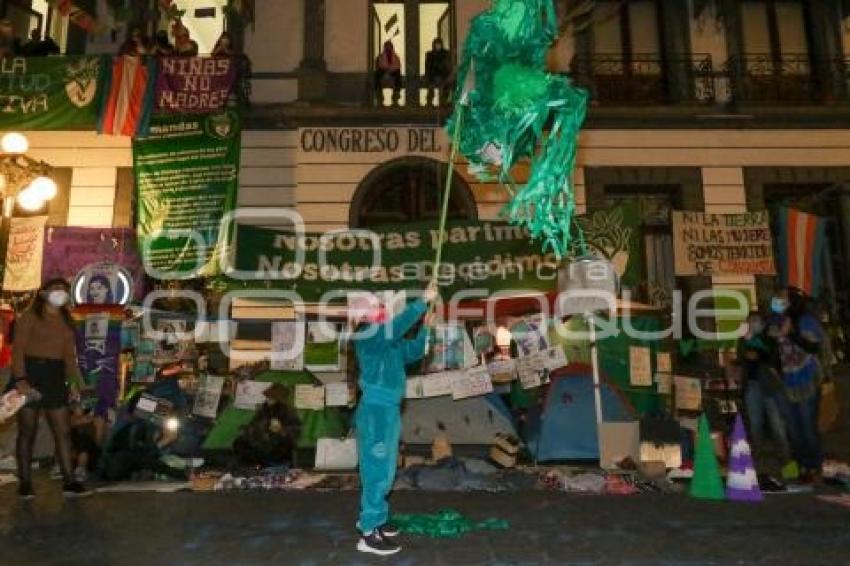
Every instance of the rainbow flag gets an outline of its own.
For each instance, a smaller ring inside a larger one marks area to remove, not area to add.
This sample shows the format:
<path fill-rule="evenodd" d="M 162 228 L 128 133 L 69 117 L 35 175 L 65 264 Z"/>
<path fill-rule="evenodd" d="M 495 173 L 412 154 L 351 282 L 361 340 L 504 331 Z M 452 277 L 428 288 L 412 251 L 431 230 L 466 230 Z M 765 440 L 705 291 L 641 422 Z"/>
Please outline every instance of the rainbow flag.
<path fill-rule="evenodd" d="M 146 134 L 153 108 L 156 64 L 155 60 L 132 56 L 118 56 L 113 59 L 111 71 L 106 73 L 107 77 L 98 125 L 98 131 L 102 134 L 133 137 Z"/>
<path fill-rule="evenodd" d="M 826 241 L 826 219 L 791 208 L 781 208 L 777 218 L 777 246 L 780 281 L 782 285 L 795 287 L 815 298 L 820 290 Z"/>

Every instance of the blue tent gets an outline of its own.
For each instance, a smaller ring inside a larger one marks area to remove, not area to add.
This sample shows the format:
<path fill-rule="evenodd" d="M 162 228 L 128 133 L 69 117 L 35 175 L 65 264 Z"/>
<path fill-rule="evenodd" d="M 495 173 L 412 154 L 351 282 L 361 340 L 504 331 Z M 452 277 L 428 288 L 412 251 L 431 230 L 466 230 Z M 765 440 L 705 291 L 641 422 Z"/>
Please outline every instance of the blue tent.
<path fill-rule="evenodd" d="M 591 460 L 599 458 L 599 449 L 592 368 L 588 365 L 576 363 L 566 367 L 553 376 L 541 404 L 530 410 L 526 432 L 526 443 L 533 459 L 538 462 L 562 460 Z M 603 420 L 607 422 L 632 421 L 634 412 L 616 386 L 606 380 L 600 379 Z"/>

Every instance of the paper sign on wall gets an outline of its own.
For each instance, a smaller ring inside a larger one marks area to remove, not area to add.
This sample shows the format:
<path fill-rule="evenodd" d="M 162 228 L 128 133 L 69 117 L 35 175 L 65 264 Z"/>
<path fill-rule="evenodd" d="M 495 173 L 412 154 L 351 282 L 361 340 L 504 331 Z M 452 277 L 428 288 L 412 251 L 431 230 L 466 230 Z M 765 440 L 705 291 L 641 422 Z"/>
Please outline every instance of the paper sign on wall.
<path fill-rule="evenodd" d="M 516 361 L 513 359 L 509 359 L 505 360 L 495 360 L 489 363 L 487 367 L 491 377 L 492 382 L 495 384 L 500 384 L 509 383 L 517 378 Z"/>
<path fill-rule="evenodd" d="M 463 371 L 455 372 L 452 379 L 452 396 L 454 400 L 458 400 L 478 396 L 485 395 L 493 391 L 493 387 L 489 372 L 486 366 L 479 366 Z"/>
<path fill-rule="evenodd" d="M 236 387 L 234 402 L 234 407 L 240 409 L 254 410 L 266 400 L 263 394 L 271 385 L 271 383 L 246 380 L 239 382 Z"/>
<path fill-rule="evenodd" d="M 543 377 L 545 370 L 544 359 L 539 353 L 517 358 L 516 363 L 516 367 L 519 380 L 524 389 L 529 389 L 541 386 L 543 382 Z"/>
<path fill-rule="evenodd" d="M 223 376 L 206 375 L 201 378 L 194 402 L 193 409 L 193 414 L 207 418 L 216 418 L 217 412 L 225 380 Z"/>
<path fill-rule="evenodd" d="M 672 374 L 672 357 L 670 352 L 656 352 L 656 371 L 660 373 Z"/>
<path fill-rule="evenodd" d="M 26 291 L 39 288 L 41 284 L 45 224 L 47 220 L 46 216 L 24 218 L 12 218 L 10 224 L 3 282 L 3 289 L 7 291 Z"/>
<path fill-rule="evenodd" d="M 675 401 L 677 410 L 696 411 L 701 409 L 702 404 L 701 381 L 695 378 L 680 376 L 675 376 L 674 380 L 675 390 Z"/>
<path fill-rule="evenodd" d="M 322 410 L 325 406 L 325 390 L 324 386 L 315 386 L 307 384 L 298 384 L 295 388 L 295 405 L 296 409 L 307 410 Z"/>
<path fill-rule="evenodd" d="M 422 383 L 423 381 L 422 377 L 418 376 L 413 376 L 415 377 L 408 378 L 406 384 L 406 388 L 405 399 L 417 399 L 423 397 L 423 387 Z"/>
<path fill-rule="evenodd" d="M 630 375 L 630 384 L 636 386 L 651 386 L 653 382 L 652 379 L 651 360 L 650 349 L 646 347 L 636 346 L 630 346 L 629 351 Z"/>
<path fill-rule="evenodd" d="M 541 352 L 541 355 L 545 368 L 550 372 L 563 367 L 567 366 L 568 362 L 563 347 L 558 345 L 549 348 Z"/>
<path fill-rule="evenodd" d="M 422 376 L 422 397 L 432 397 L 452 394 L 452 378 L 455 372 L 443 372 L 439 373 Z"/>
<path fill-rule="evenodd" d="M 304 323 L 303 319 L 272 322 L 272 338 L 271 342 L 272 352 L 271 369 L 289 371 L 296 370 L 302 370 L 304 365 L 304 357 L 305 335 Z"/>
<path fill-rule="evenodd" d="M 339 407 L 348 406 L 352 400 L 352 392 L 348 382 L 343 382 L 329 383 L 325 385 L 325 405 L 329 407 Z"/>
<path fill-rule="evenodd" d="M 658 394 L 667 395 L 671 394 L 672 390 L 672 375 L 669 373 L 665 373 L 659 372 L 655 374 L 655 381 Z"/>

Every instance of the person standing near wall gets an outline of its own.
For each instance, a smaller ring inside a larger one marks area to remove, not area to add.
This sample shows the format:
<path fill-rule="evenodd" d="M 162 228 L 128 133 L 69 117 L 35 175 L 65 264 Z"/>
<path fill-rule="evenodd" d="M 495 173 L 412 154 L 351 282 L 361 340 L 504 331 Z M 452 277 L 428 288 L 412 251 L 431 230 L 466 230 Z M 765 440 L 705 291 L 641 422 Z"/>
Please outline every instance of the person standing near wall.
<path fill-rule="evenodd" d="M 414 338 L 406 340 L 405 336 L 425 314 L 437 296 L 436 284 L 432 283 L 425 291 L 423 297 L 412 302 L 398 315 L 390 319 L 385 306 L 373 295 L 366 295 L 355 305 L 351 306 L 351 316 L 357 327 L 353 337 L 359 372 L 359 384 L 362 394 L 355 417 L 361 486 L 361 505 L 357 528 L 361 535 L 357 545 L 357 551 L 379 555 L 391 555 L 400 551 L 401 547 L 392 540 L 399 532 L 389 524 L 389 509 L 387 498 L 394 482 L 401 432 L 401 403 L 406 391 L 406 378 L 405 367 L 421 359 L 425 354 L 427 343 L 427 324 L 423 324 Z"/>
<path fill-rule="evenodd" d="M 19 318 L 14 331 L 12 372 L 13 380 L 9 383 L 25 396 L 32 397 L 34 389 L 40 396 L 40 400 L 28 404 L 18 412 L 17 461 L 20 497 L 30 499 L 34 496 L 31 479 L 32 457 L 40 413 L 45 412 L 56 446 L 56 452 L 64 482 L 63 491 L 66 497 L 79 497 L 91 494 L 81 483 L 75 481 L 71 453 L 70 421 L 68 408 L 69 400 L 80 396 L 76 385 L 79 381 L 72 317 L 68 308 L 70 287 L 64 279 L 54 279 L 45 283 L 36 295 L 32 307 Z"/>

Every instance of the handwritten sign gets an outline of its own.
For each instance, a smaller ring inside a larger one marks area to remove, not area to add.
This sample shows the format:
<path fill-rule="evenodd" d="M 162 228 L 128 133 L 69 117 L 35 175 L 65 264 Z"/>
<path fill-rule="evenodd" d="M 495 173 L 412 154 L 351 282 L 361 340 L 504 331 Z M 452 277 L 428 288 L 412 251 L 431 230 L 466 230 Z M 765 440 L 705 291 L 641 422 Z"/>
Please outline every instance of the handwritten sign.
<path fill-rule="evenodd" d="M 674 380 L 675 388 L 675 402 L 677 410 L 694 411 L 700 411 L 702 404 L 702 396 L 701 383 L 699 379 L 695 378 L 680 376 L 675 376 Z"/>
<path fill-rule="evenodd" d="M 234 400 L 234 407 L 240 409 L 245 409 L 254 410 L 260 405 L 264 403 L 265 399 L 264 393 L 271 385 L 271 383 L 254 381 L 246 380 L 248 381 L 242 381 L 237 384 Z"/>
<path fill-rule="evenodd" d="M 556 346 L 552 346 L 541 352 L 540 357 L 543 359 L 544 367 L 550 372 L 563 367 L 567 366 L 567 360 L 566 355 L 562 346 L 558 345 Z"/>
<path fill-rule="evenodd" d="M 294 402 L 296 409 L 307 410 L 322 410 L 325 406 L 325 386 L 315 386 L 307 384 L 298 384 L 295 388 L 295 397 Z"/>
<path fill-rule="evenodd" d="M 659 372 L 655 374 L 655 381 L 657 389 L 657 393 L 661 395 L 667 395 L 671 394 L 672 390 L 672 375 L 669 373 Z"/>
<path fill-rule="evenodd" d="M 329 383 L 325 385 L 325 405 L 329 407 L 341 407 L 348 406 L 351 402 L 353 397 L 351 388 L 348 382 L 337 382 L 335 383 Z"/>
<path fill-rule="evenodd" d="M 672 373 L 672 356 L 670 352 L 656 352 L 656 371 L 663 373 Z"/>
<path fill-rule="evenodd" d="M 206 375 L 201 378 L 199 387 L 196 393 L 193 408 L 193 414 L 201 417 L 210 418 L 215 418 L 217 415 L 218 408 L 225 380 L 222 376 Z"/>
<path fill-rule="evenodd" d="M 271 370 L 302 370 L 304 366 L 304 353 L 305 339 L 304 320 L 297 320 L 272 322 L 272 336 L 271 343 L 272 351 Z"/>
<path fill-rule="evenodd" d="M 651 386 L 653 383 L 651 365 L 651 357 L 649 348 L 637 346 L 630 346 L 629 351 L 630 375 L 630 384 L 636 386 Z"/>
<path fill-rule="evenodd" d="M 182 113 L 212 113 L 221 110 L 226 104 L 234 85 L 237 74 L 237 59 L 222 57 L 160 57 L 157 77 L 155 99 L 156 109 L 161 112 Z"/>
<path fill-rule="evenodd" d="M 516 363 L 514 359 L 508 359 L 504 360 L 495 360 L 489 363 L 487 367 L 491 377 L 492 382 L 498 384 L 503 384 L 512 382 L 517 378 Z"/>
<path fill-rule="evenodd" d="M 680 276 L 741 275 L 770 275 L 775 273 L 774 258 L 768 211 L 762 211 L 738 214 L 711 214 L 707 213 L 674 211 L 672 217 L 675 269 L 675 274 Z"/>
<path fill-rule="evenodd" d="M 493 391 L 493 387 L 489 372 L 486 366 L 479 366 L 463 371 L 455 372 L 452 379 L 452 394 L 453 400 L 458 400 L 478 396 L 485 395 Z"/>
<path fill-rule="evenodd" d="M 406 382 L 406 386 L 405 399 L 417 399 L 423 397 L 423 388 L 422 384 L 423 378 L 420 376 L 413 376 L 415 377 L 408 378 Z"/>
<path fill-rule="evenodd" d="M 422 396 L 427 398 L 452 394 L 452 379 L 455 372 L 450 371 L 422 376 Z"/>
<path fill-rule="evenodd" d="M 39 288 L 41 284 L 42 261 L 44 242 L 44 232 L 47 216 L 25 218 L 15 218 L 11 219 L 3 285 L 3 289 L 7 291 L 26 291 Z"/>
<path fill-rule="evenodd" d="M 545 372 L 545 358 L 539 352 L 528 356 L 521 357 L 516 360 L 516 367 L 518 376 L 521 386 L 525 389 L 529 389 L 541 386 L 543 383 L 543 379 Z"/>

